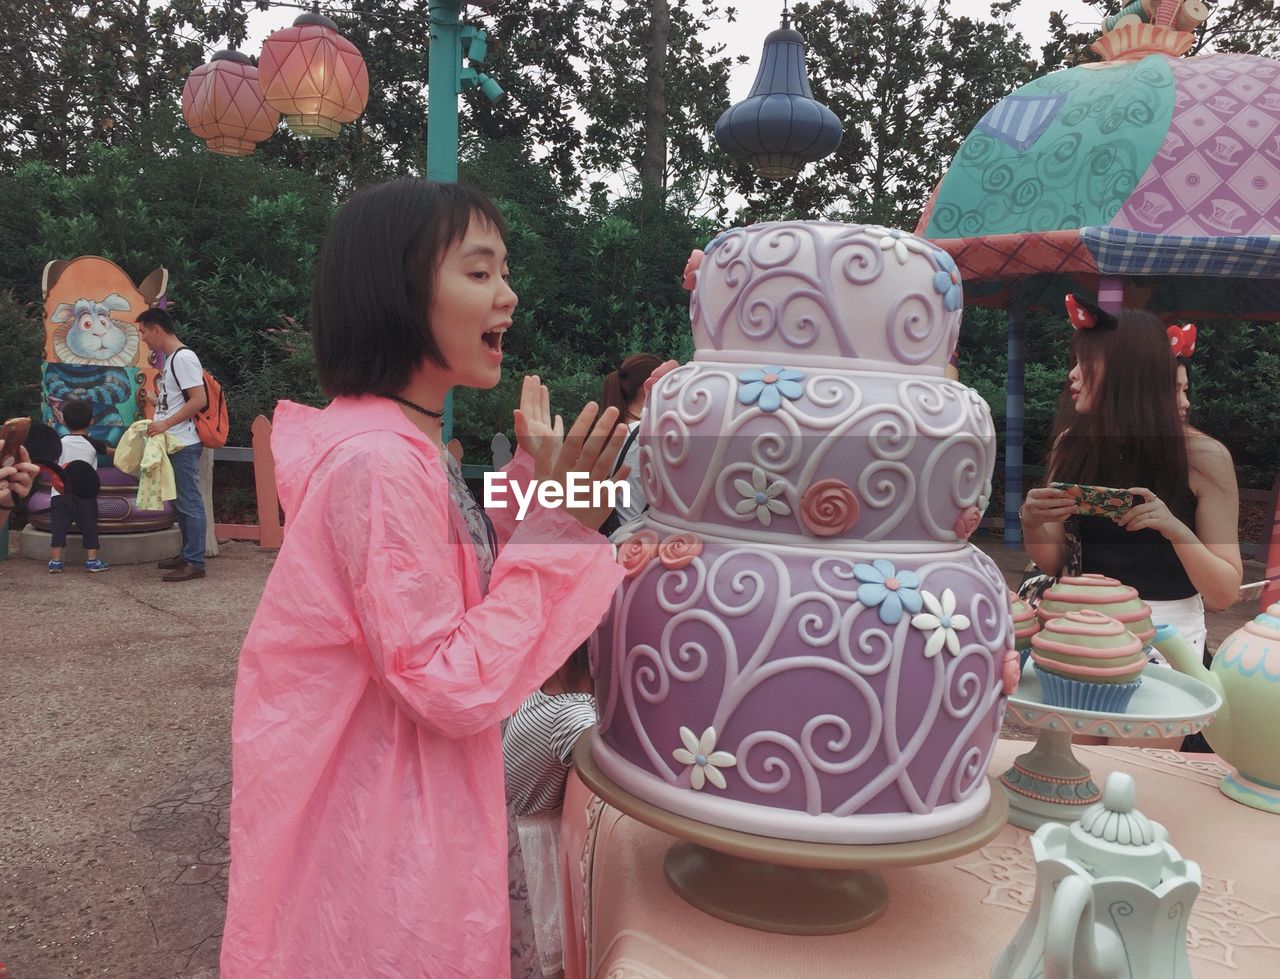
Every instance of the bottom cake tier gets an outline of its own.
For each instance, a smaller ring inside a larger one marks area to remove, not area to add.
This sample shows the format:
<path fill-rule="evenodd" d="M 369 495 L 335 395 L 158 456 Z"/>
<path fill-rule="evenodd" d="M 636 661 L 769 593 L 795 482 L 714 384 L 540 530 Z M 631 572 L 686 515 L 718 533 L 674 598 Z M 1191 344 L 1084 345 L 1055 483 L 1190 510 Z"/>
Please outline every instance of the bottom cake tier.
<path fill-rule="evenodd" d="M 590 646 L 600 721 L 592 737 L 593 756 L 604 773 L 626 791 L 671 812 L 734 830 L 794 840 L 849 844 L 906 842 L 945 835 L 978 819 L 989 801 L 985 771 L 1004 716 L 1001 664 L 1014 639 L 1004 579 L 992 561 L 970 544 L 943 552 L 883 555 L 840 549 L 763 547 L 671 530 L 646 519 L 638 533 L 620 543 L 620 558 L 630 571 Z"/>

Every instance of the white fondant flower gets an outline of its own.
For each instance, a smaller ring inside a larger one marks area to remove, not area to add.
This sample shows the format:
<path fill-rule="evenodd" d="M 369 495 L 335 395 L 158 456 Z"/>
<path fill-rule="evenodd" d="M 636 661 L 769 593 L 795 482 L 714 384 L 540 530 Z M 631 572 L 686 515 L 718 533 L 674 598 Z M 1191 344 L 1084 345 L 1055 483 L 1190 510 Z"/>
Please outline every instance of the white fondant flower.
<path fill-rule="evenodd" d="M 699 739 L 689 728 L 682 726 L 679 732 L 683 747 L 674 750 L 672 754 L 676 761 L 687 766 L 693 766 L 690 776 L 692 789 L 701 790 L 707 781 L 721 789 L 726 788 L 726 780 L 719 768 L 736 766 L 736 757 L 728 752 L 715 750 L 717 733 L 713 727 L 708 727 Z"/>
<path fill-rule="evenodd" d="M 883 250 L 893 252 L 900 265 L 905 264 L 908 260 L 910 253 L 925 254 L 926 246 L 916 238 L 908 236 L 898 229 L 879 229 L 883 236 L 879 239 L 879 247 Z"/>
<path fill-rule="evenodd" d="M 977 501 L 977 506 L 984 516 L 989 504 L 993 489 L 991 479 L 988 478 L 984 483 L 981 493 Z"/>
<path fill-rule="evenodd" d="M 742 479 L 734 480 L 734 486 L 743 498 L 735 505 L 735 511 L 739 514 L 745 515 L 754 511 L 756 517 L 764 527 L 770 526 L 773 514 L 788 515 L 792 512 L 787 503 L 776 498 L 785 490 L 785 484 L 779 480 L 769 485 L 766 473 L 758 467 L 753 469 L 751 484 Z"/>
<path fill-rule="evenodd" d="M 970 622 L 967 616 L 955 613 L 956 597 L 950 588 L 943 590 L 940 603 L 936 597 L 927 591 L 921 593 L 924 604 L 928 611 L 914 616 L 911 621 L 913 627 L 930 633 L 924 652 L 926 657 L 934 657 L 945 646 L 952 655 L 959 655 L 960 647 L 957 632 L 969 628 Z"/>

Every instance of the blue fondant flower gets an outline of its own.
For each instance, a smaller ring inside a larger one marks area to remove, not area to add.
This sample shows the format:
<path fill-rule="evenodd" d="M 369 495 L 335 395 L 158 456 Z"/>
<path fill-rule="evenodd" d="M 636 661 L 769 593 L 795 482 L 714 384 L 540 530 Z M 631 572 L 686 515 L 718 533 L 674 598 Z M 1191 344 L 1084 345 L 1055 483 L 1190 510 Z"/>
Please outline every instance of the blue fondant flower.
<path fill-rule="evenodd" d="M 761 410 L 774 413 L 781 405 L 781 399 L 798 400 L 803 394 L 801 383 L 805 376 L 802 372 L 777 366 L 766 366 L 761 369 L 752 369 L 738 375 L 739 385 L 738 400 L 744 405 L 758 404 Z"/>
<path fill-rule="evenodd" d="M 947 252 L 937 249 L 934 253 L 934 259 L 939 267 L 933 278 L 933 285 L 936 292 L 943 296 L 944 308 L 949 312 L 960 309 L 963 303 L 963 292 L 960 274 L 955 262 Z"/>
<path fill-rule="evenodd" d="M 896 625 L 901 619 L 904 608 L 913 614 L 921 612 L 923 604 L 919 589 L 920 581 L 915 573 L 908 571 L 898 572 L 892 563 L 883 559 L 875 559 L 871 565 L 860 563 L 854 565 L 854 577 L 861 583 L 857 592 L 858 601 L 869 607 L 878 607 L 879 620 L 888 625 Z"/>

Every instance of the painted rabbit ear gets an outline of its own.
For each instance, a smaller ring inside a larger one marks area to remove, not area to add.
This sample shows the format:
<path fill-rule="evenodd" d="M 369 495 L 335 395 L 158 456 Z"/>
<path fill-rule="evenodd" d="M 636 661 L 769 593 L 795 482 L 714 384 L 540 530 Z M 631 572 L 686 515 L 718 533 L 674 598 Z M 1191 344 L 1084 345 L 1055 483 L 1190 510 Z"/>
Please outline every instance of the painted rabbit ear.
<path fill-rule="evenodd" d="M 1074 329 L 1086 329 L 1094 327 L 1097 322 L 1097 318 L 1093 311 L 1074 295 L 1068 294 L 1065 298 L 1065 303 L 1069 319 Z"/>
<path fill-rule="evenodd" d="M 1197 337 L 1197 327 L 1193 324 L 1187 324 L 1183 326 L 1173 325 L 1168 327 L 1167 331 L 1170 341 L 1172 354 L 1176 358 L 1189 358 L 1194 354 Z"/>

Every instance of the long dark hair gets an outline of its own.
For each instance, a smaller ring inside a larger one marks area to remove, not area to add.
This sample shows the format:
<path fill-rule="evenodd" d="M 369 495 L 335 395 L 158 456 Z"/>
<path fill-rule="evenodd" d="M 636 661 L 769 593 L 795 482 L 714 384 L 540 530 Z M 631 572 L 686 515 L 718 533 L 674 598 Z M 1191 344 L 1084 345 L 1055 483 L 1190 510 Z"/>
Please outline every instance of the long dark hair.
<path fill-rule="evenodd" d="M 624 359 L 619 367 L 608 375 L 604 381 L 601 412 L 611 406 L 618 409 L 620 418 L 626 418 L 629 406 L 643 387 L 644 383 L 661 363 L 660 358 L 652 354 L 642 352 L 633 354 Z"/>
<path fill-rule="evenodd" d="M 1114 327 L 1101 321 L 1095 328 L 1076 330 L 1071 348 L 1092 396 L 1088 413 L 1077 412 L 1065 387 L 1057 412 L 1047 473 L 1050 480 L 1116 487 L 1147 486 L 1176 511 L 1187 506 L 1190 496 L 1186 437 L 1176 405 L 1176 362 L 1170 354 L 1168 336 L 1160 319 L 1147 311 L 1122 309 Z"/>
<path fill-rule="evenodd" d="M 318 261 L 310 318 L 320 383 L 328 396 L 398 395 L 424 360 L 448 368 L 427 322 L 439 263 L 447 249 L 464 238 L 474 216 L 491 225 L 505 238 L 507 230 L 501 213 L 485 194 L 464 185 L 429 182 L 413 176 L 360 189 L 339 211 L 330 228 Z"/>

